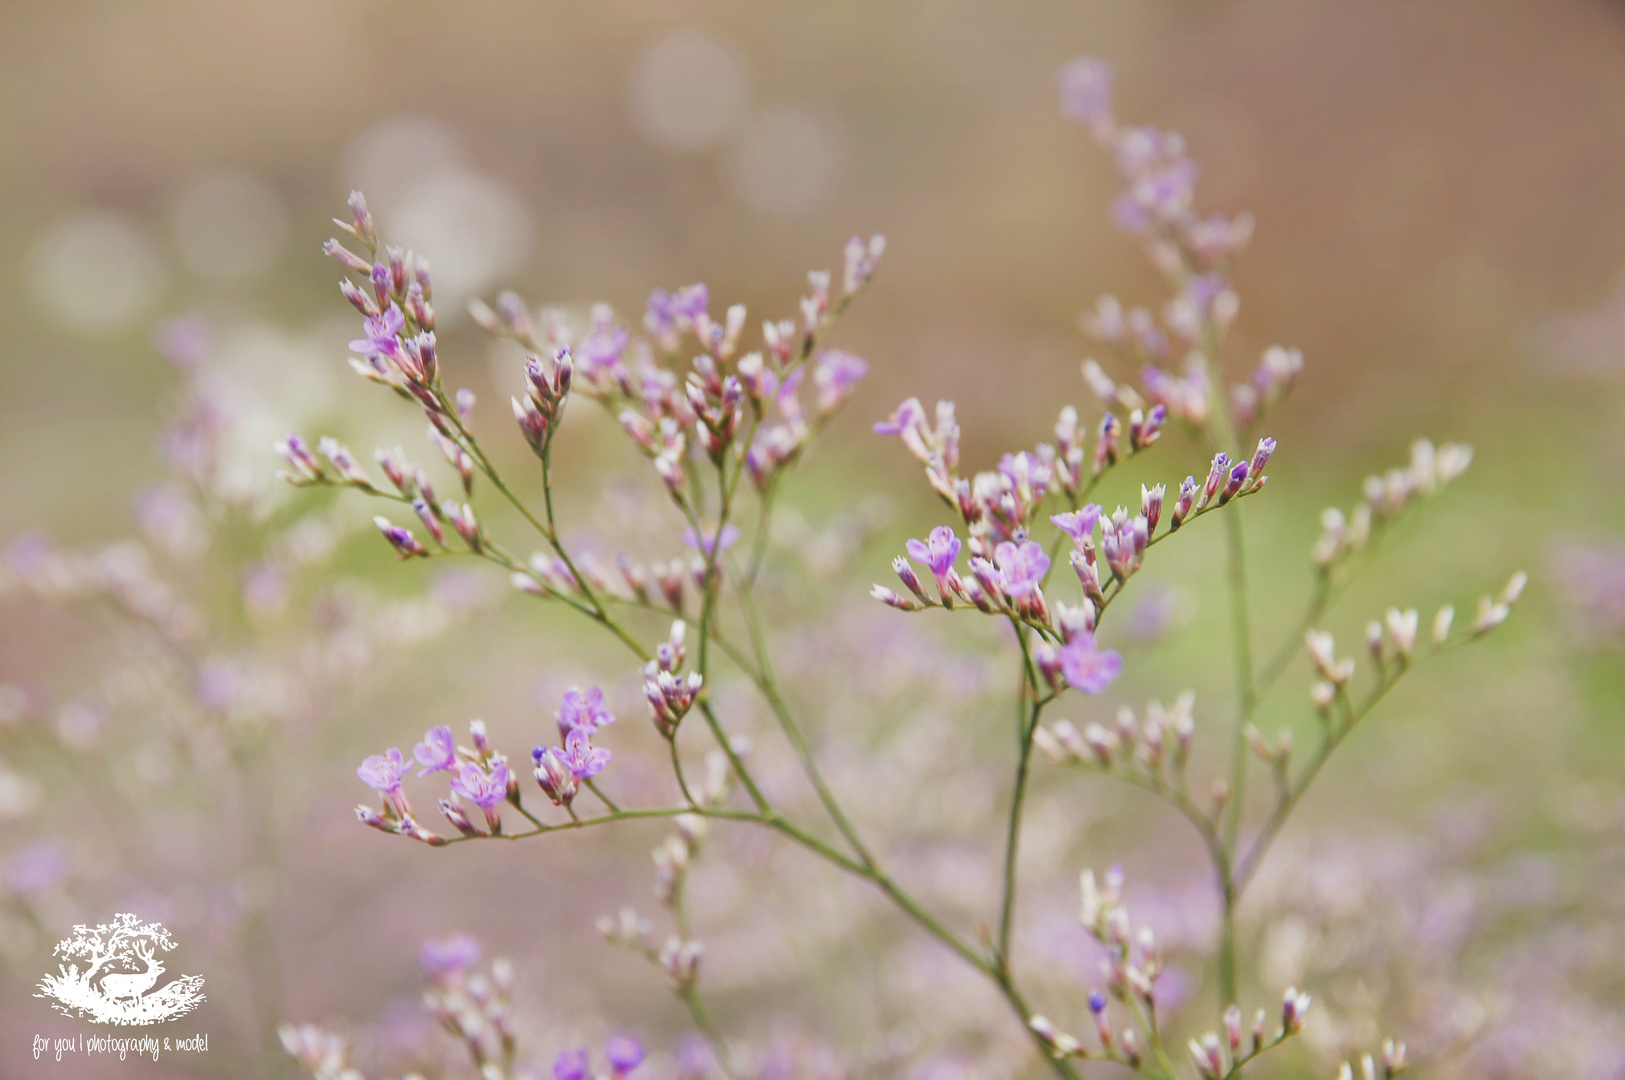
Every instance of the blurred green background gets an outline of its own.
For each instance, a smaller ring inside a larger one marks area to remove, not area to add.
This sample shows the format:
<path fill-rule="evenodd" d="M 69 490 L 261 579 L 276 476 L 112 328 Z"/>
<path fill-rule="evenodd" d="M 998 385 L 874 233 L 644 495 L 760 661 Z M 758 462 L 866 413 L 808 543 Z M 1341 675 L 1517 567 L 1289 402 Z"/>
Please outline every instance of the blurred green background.
<path fill-rule="evenodd" d="M 1275 342 L 1303 348 L 1308 368 L 1272 426 L 1280 442 L 1268 494 L 1247 504 L 1260 637 L 1272 642 L 1300 613 L 1320 508 L 1354 504 L 1364 475 L 1402 462 L 1413 437 L 1474 444 L 1469 475 L 1403 529 L 1329 623 L 1348 644 L 1387 606 L 1470 605 L 1521 567 L 1533 581 L 1506 633 L 1415 676 L 1329 771 L 1296 828 L 1421 830 L 1462 807 L 1490 806 L 1496 856 L 1540 858 L 1557 892 L 1505 933 L 1520 941 L 1579 926 L 1624 958 L 1606 885 L 1622 875 L 1625 594 L 1625 362 L 1625 5 L 1601 0 L 1189 0 L 979 4 L 961 0 L 803 4 L 614 0 L 601 3 L 64 2 L 0 7 L 0 493 L 0 535 L 42 528 L 68 544 L 125 536 L 132 493 L 163 471 L 154 443 L 175 385 L 150 338 L 165 317 L 201 313 L 215 328 L 215 380 L 238 409 L 230 461 L 255 483 L 278 466 L 269 447 L 285 430 L 343 433 L 357 449 L 416 437 L 419 422 L 358 385 L 343 363 L 355 319 L 333 293 L 338 268 L 318 250 L 350 187 L 364 187 L 386 233 L 434 259 L 445 363 L 481 397 L 482 421 L 516 467 L 526 461 L 501 415 L 517 371 L 460 313 L 463 300 L 511 286 L 536 303 L 609 302 L 634 321 L 648 288 L 706 281 L 716 302 L 745 301 L 755 317 L 788 315 L 808 267 L 835 265 L 848 234 L 884 232 L 891 241 L 879 279 L 837 334 L 873 372 L 796 489 L 797 512 L 826 524 L 880 492 L 891 500 L 879 540 L 849 555 L 828 587 L 858 605 L 905 536 L 922 536 L 939 512 L 900 450 L 865 433 L 903 396 L 956 399 L 972 464 L 1046 437 L 1060 400 L 1097 411 L 1077 369 L 1091 349 L 1075 322 L 1100 292 L 1154 305 L 1163 293 L 1133 241 L 1110 226 L 1110 163 L 1056 112 L 1054 70 L 1082 52 L 1118 65 L 1119 116 L 1182 131 L 1201 166 L 1200 207 L 1256 213 L 1260 225 L 1235 277 L 1243 306 L 1224 359 L 1237 375 Z M 512 604 L 382 678 L 322 736 L 328 771 L 285 816 L 298 857 L 284 882 L 286 1015 L 367 1017 L 412 994 L 411 956 L 421 935 L 468 923 L 510 953 L 596 958 L 590 916 L 643 889 L 643 869 L 599 870 L 583 845 L 551 865 L 536 851 L 484 910 L 462 891 L 473 852 L 435 863 L 347 825 L 355 758 L 467 713 L 521 738 L 544 715 L 534 688 L 615 676 L 605 653 L 579 652 L 553 618 Z M 1195 535 L 1178 570 L 1155 568 L 1176 623 L 1156 652 L 1130 650 L 1133 701 L 1197 685 L 1216 722 L 1228 716 L 1220 537 Z M 73 642 L 23 619 L 0 625 L 0 679 L 72 667 Z M 619 450 L 584 408 L 563 457 L 580 477 L 565 503 L 586 508 Z M 367 538 L 343 564 L 388 592 L 414 588 Z M 1459 980 L 1514 999 L 1531 976 L 1464 960 Z M 609 899 L 564 919 L 558 873 L 579 873 Z M 1264 727 L 1306 720 L 1300 671 L 1271 700 Z M 1605 965 L 1584 991 L 1603 1017 L 1622 1005 L 1618 969 Z M 1174 438 L 1144 474 L 1170 480 L 1194 468 L 1194 451 Z M 339 896 L 303 891 L 336 865 L 355 875 Z M 1134 854 L 1137 817 L 1095 859 Z M 1137 490 L 1125 475 L 1106 494 L 1127 502 Z M 666 1007 L 646 988 L 633 1015 Z"/>

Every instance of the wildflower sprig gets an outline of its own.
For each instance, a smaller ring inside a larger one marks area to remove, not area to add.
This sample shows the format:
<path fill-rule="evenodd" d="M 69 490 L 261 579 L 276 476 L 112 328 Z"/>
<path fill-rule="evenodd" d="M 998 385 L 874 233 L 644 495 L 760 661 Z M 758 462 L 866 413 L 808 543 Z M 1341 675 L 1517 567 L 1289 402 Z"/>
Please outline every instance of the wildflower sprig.
<path fill-rule="evenodd" d="M 699 987 L 704 945 L 693 933 L 686 900 L 689 875 L 709 830 L 709 821 L 701 814 L 689 813 L 673 818 L 676 830 L 651 852 L 657 874 L 655 897 L 671 918 L 672 932 L 658 945 L 654 942 L 652 924 L 629 906 L 622 908 L 618 917 L 603 916 L 598 919 L 598 931 L 607 940 L 642 957 L 665 974 L 676 996 L 686 1007 L 697 1029 L 704 1035 L 725 1078 L 737 1080 L 740 1074 L 725 1038 L 712 1019 Z M 714 753 L 704 794 L 705 805 L 715 806 L 725 799 L 727 791 L 726 760 Z"/>
<path fill-rule="evenodd" d="M 965 607 L 1018 620 L 1049 639 L 1062 640 L 1042 591 L 1060 546 L 1070 538 L 1074 548 L 1068 559 L 1080 582 L 1089 607 L 1088 630 L 1142 565 L 1147 550 L 1203 515 L 1262 490 L 1268 478 L 1263 469 L 1277 446 L 1274 439 L 1264 438 L 1251 458 L 1234 462 L 1223 452 L 1216 454 L 1205 482 L 1199 485 L 1193 475 L 1185 478 L 1165 516 L 1166 485 L 1142 486 L 1138 514 L 1119 506 L 1108 518 L 1102 505 L 1089 503 L 1048 517 L 1058 533 L 1048 551 L 1027 532 L 1040 507 L 1044 490 L 1031 481 L 1049 474 L 1030 468 L 1031 455 L 1007 456 L 1005 467 L 1019 479 L 979 484 L 983 489 L 1008 488 L 997 501 L 1004 507 L 1003 518 L 1015 520 L 1007 539 L 992 543 L 985 524 L 996 516 L 984 499 L 960 503 L 971 534 L 963 544 L 950 526 L 937 526 L 926 539 L 907 541 L 908 558 L 893 559 L 893 569 L 913 599 L 882 586 L 873 586 L 871 596 L 902 611 Z M 928 592 L 910 560 L 929 571 L 936 587 Z M 957 570 L 960 551 L 970 552 L 966 575 Z"/>
<path fill-rule="evenodd" d="M 541 1075 L 534 1065 L 521 1064 L 520 1044 L 512 1016 L 512 996 L 516 975 L 515 965 L 505 957 L 494 958 L 485 971 L 477 970 L 483 947 L 471 934 L 456 932 L 423 941 L 418 954 L 419 967 L 428 984 L 422 999 L 424 1009 L 445 1032 L 462 1045 L 478 1080 L 514 1080 Z M 284 1051 L 316 1080 L 367 1080 L 366 1075 L 349 1061 L 348 1039 L 317 1024 L 284 1024 L 277 1030 Z M 594 1072 L 587 1048 L 562 1049 L 553 1060 L 551 1073 L 555 1080 L 627 1080 L 644 1062 L 646 1055 L 642 1042 L 628 1034 L 611 1035 L 603 1051 L 609 1073 Z"/>
<path fill-rule="evenodd" d="M 1266 739 L 1251 721 L 1259 701 L 1287 665 L 1254 666 L 1240 501 L 1262 490 L 1276 441 L 1255 431 L 1302 374 L 1302 354 L 1274 346 L 1246 379 L 1227 389 L 1218 351 L 1240 307 L 1230 268 L 1253 230 L 1250 217 L 1199 216 L 1193 208 L 1196 169 L 1177 134 L 1118 125 L 1110 110 L 1110 68 L 1082 60 L 1062 72 L 1065 106 L 1112 154 L 1125 189 L 1113 209 L 1173 291 L 1158 313 L 1103 297 L 1084 321 L 1087 331 L 1140 373 L 1139 391 L 1086 360 L 1082 374 L 1106 408 L 1091 430 L 1073 406 L 1061 410 L 1052 441 L 1002 456 L 996 468 L 965 475 L 955 405 L 907 399 L 874 429 L 900 439 L 952 514 L 892 563 L 905 593 L 876 585 L 874 596 L 903 611 L 977 609 L 1009 623 L 1019 678 L 1013 719 L 1016 744 L 997 910 L 975 940 L 950 927 L 902 886 L 861 835 L 821 771 L 815 746 L 780 688 L 755 593 L 771 533 L 774 495 L 868 370 L 864 360 L 824 345 L 823 335 L 872 278 L 884 241 L 850 241 L 838 290 L 829 272 L 812 272 L 795 318 L 767 320 L 753 350 L 741 304 L 714 318 L 704 284 L 649 294 L 640 335 L 622 326 L 608 305 L 596 305 L 584 329 L 556 310 L 534 316 L 515 293 L 471 307 L 476 322 L 526 349 L 526 395 L 511 402 L 518 433 L 541 464 L 541 512 L 530 509 L 470 433 L 473 395 L 445 391 L 426 261 L 383 245 L 359 195 L 344 230 L 366 256 L 333 241 L 329 252 L 367 281 L 340 287 L 365 320 L 354 367 L 423 410 L 431 441 L 456 474 L 461 501 L 436 500 L 424 471 L 397 449 L 376 455 L 389 485 L 377 484 L 340 443 L 289 438 L 281 446 L 294 485 L 344 486 L 410 508 L 422 533 L 385 516 L 378 526 L 401 559 L 466 554 L 504 567 L 518 591 L 561 601 L 614 635 L 635 656 L 652 725 L 668 745 L 675 805 L 622 806 L 614 795 L 613 753 L 601 731 L 614 719 L 594 690 L 567 695 L 552 733 L 531 751 L 531 775 L 547 802 L 527 808 L 518 769 L 473 726 L 472 749 L 452 746 L 449 729 L 431 729 L 412 755 L 430 773 L 451 773 L 440 811 L 458 835 L 434 834 L 414 817 L 404 789 L 411 764 L 398 749 L 366 759 L 358 773 L 382 799 L 357 811 L 363 822 L 433 844 L 517 839 L 637 820 L 671 818 L 679 831 L 656 848 L 657 897 L 673 923 L 664 943 L 634 910 L 604 924 L 606 936 L 660 967 L 729 1072 L 728 1044 L 698 994 L 702 949 L 684 900 L 691 865 L 710 822 L 732 821 L 764 827 L 875 887 L 917 926 L 992 983 L 1059 1076 L 1077 1077 L 1075 1060 L 1110 1060 L 1162 1080 L 1178 1073 L 1152 988 L 1163 966 L 1154 934 L 1130 926 L 1116 873 L 1101 888 L 1085 876 L 1084 924 L 1107 947 L 1106 987 L 1087 996 L 1100 1048 L 1088 1049 L 1032 1009 L 1013 963 L 1021 837 L 1034 748 L 1059 762 L 1111 774 L 1168 799 L 1201 831 L 1223 904 L 1217 980 L 1223 1029 L 1189 1040 L 1189 1067 L 1208 1080 L 1230 1076 L 1301 1029 L 1309 996 L 1287 990 L 1277 1031 L 1261 1017 L 1245 1046 L 1238 1005 L 1236 909 L 1251 874 L 1327 757 L 1420 655 L 1418 614 L 1393 610 L 1367 636 L 1373 684 L 1354 700 L 1355 665 L 1315 629 L 1325 608 L 1312 605 L 1301 646 L 1310 650 L 1323 741 L 1296 772 L 1290 735 Z M 1116 726 L 1043 722 L 1055 703 L 1106 694 L 1123 672 L 1124 658 L 1101 637 L 1106 614 L 1155 546 L 1206 513 L 1225 512 L 1239 702 L 1229 771 L 1202 801 L 1185 775 L 1195 728 L 1192 699 L 1119 712 Z M 611 570 L 589 551 L 567 551 L 554 510 L 553 453 L 570 397 L 594 400 L 645 458 L 676 515 L 669 558 L 646 563 L 622 553 Z M 713 696 L 721 654 L 760 692 L 828 820 L 823 827 L 792 820 L 755 778 L 748 743 L 731 733 Z M 1465 467 L 1464 449 L 1417 444 L 1409 470 L 1367 489 L 1367 509 L 1318 562 L 1327 599 L 1370 536 Z M 1179 484 L 1142 485 L 1137 508 L 1089 501 L 1114 465 L 1155 445 L 1170 424 L 1187 433 L 1205 465 Z M 521 562 L 475 514 L 476 480 L 508 502 L 546 545 Z M 1522 584 L 1513 584 L 1458 633 L 1445 613 L 1433 620 L 1434 650 L 1473 639 L 1504 620 Z M 1275 778 L 1275 809 L 1250 837 L 1242 836 L 1248 762 L 1261 761 Z M 684 744 L 695 713 L 711 743 L 703 779 L 691 781 Z M 644 639 L 619 617 L 658 612 L 666 639 Z M 1064 549 L 1079 586 L 1069 599 L 1051 577 Z M 749 640 L 742 646 L 728 629 L 733 602 Z"/>

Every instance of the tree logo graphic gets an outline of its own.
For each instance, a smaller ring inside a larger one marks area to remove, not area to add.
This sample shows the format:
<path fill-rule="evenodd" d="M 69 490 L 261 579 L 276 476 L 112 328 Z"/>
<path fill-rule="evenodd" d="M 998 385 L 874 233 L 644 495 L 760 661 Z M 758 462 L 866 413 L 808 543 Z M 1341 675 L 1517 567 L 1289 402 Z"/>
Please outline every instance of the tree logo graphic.
<path fill-rule="evenodd" d="M 96 1022 L 128 1026 L 148 1025 L 173 1020 L 187 1014 L 204 1001 L 202 976 L 182 975 L 159 987 L 158 982 L 166 967 L 157 955 L 177 947 L 166 928 L 159 923 L 143 923 L 135 914 L 121 913 L 110 923 L 91 927 L 76 924 L 70 937 L 58 943 L 53 954 L 63 961 L 57 975 L 47 974 L 38 985 L 38 997 L 50 999 L 59 1013 Z"/>

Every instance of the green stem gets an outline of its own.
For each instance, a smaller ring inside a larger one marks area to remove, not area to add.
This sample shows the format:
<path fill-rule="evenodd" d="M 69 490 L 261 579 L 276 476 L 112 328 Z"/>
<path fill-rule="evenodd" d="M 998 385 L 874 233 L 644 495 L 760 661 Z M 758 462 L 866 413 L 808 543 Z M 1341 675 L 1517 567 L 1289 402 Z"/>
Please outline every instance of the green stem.
<path fill-rule="evenodd" d="M 1019 625 L 1015 623 L 1015 631 L 1021 650 L 1023 663 L 1017 706 L 1018 756 L 1008 821 L 1002 879 L 1000 920 L 996 942 L 996 959 L 1006 973 L 1011 969 L 1010 946 L 1017 897 L 1019 842 L 1034 738 L 1043 706 L 1038 700 L 1028 645 Z"/>

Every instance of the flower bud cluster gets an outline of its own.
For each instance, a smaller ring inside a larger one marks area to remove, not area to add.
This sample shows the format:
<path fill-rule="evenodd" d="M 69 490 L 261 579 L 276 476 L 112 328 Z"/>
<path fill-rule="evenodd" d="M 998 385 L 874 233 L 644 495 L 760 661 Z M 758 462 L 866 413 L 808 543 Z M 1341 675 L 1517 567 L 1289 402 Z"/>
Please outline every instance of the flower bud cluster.
<path fill-rule="evenodd" d="M 1237 428 L 1244 431 L 1250 428 L 1271 411 L 1289 392 L 1303 369 L 1304 361 L 1301 350 L 1277 346 L 1268 347 L 1254 371 L 1251 382 L 1234 385 L 1231 390 L 1231 415 Z"/>
<path fill-rule="evenodd" d="M 286 1053 L 317 1080 L 366 1080 L 361 1072 L 349 1064 L 347 1039 L 314 1024 L 284 1024 L 278 1028 L 279 1039 Z"/>
<path fill-rule="evenodd" d="M 1105 770 L 1132 768 L 1154 781 L 1182 784 L 1195 732 L 1193 714 L 1194 692 L 1186 689 L 1169 707 L 1154 699 L 1146 707 L 1143 720 L 1129 707 L 1120 708 L 1113 726 L 1091 721 L 1081 731 L 1067 719 L 1034 730 L 1034 744 L 1056 764 L 1085 764 Z"/>
<path fill-rule="evenodd" d="M 689 496 L 688 451 L 698 446 L 717 467 L 738 452 L 754 483 L 762 488 L 787 467 L 842 404 L 867 371 L 867 363 L 848 352 L 817 349 L 818 335 L 873 274 L 885 244 L 878 238 L 848 246 L 846 280 L 851 286 L 837 305 L 831 306 L 828 273 L 810 273 L 811 294 L 801 300 L 802 319 L 764 322 L 762 350 L 738 356 L 747 316 L 744 305 L 732 305 L 720 321 L 712 319 L 708 287 L 697 283 L 669 293 L 658 288 L 649 295 L 643 322 L 648 339 L 635 339 L 617 323 L 609 305 L 594 305 L 590 330 L 577 337 L 562 316 L 548 320 L 548 339 L 555 352 L 572 354 L 575 386 L 614 414 L 629 437 L 649 457 L 674 498 L 681 502 Z M 550 437 L 571 378 L 539 380 L 540 363 L 532 358 L 532 395 L 514 403 L 515 416 L 528 442 L 541 455 Z M 538 346 L 524 303 L 511 293 L 502 295 L 495 310 L 477 301 L 471 308 L 477 321 L 492 333 L 533 349 Z M 815 414 L 811 418 L 799 395 L 809 359 L 816 389 Z M 684 376 L 667 366 L 687 344 L 699 348 Z"/>
<path fill-rule="evenodd" d="M 656 869 L 655 898 L 670 914 L 674 929 L 659 946 L 655 945 L 652 924 L 630 907 L 623 908 L 618 919 L 607 916 L 599 917 L 597 929 L 608 941 L 636 953 L 663 971 L 677 996 L 687 998 L 696 985 L 704 952 L 703 943 L 689 936 L 684 908 L 684 894 L 690 869 L 708 832 L 708 821 L 699 812 L 676 816 L 677 832 L 665 838 L 651 853 Z"/>
<path fill-rule="evenodd" d="M 517 1046 L 511 1015 L 511 997 L 515 977 L 513 962 L 500 957 L 493 960 L 487 974 L 473 970 L 480 956 L 479 942 L 468 934 L 457 933 L 425 941 L 419 953 L 420 967 L 431 983 L 423 997 L 424 1007 L 443 1029 L 462 1042 L 476 1068 L 484 1070 L 488 1066 L 504 1069 L 512 1064 Z"/>
<path fill-rule="evenodd" d="M 1107 955 L 1102 961 L 1102 970 L 1109 993 L 1119 1001 L 1135 1001 L 1143 1008 L 1154 1009 L 1153 984 L 1164 968 L 1154 935 L 1148 927 L 1134 931 L 1122 897 L 1124 878 L 1122 867 L 1113 865 L 1098 884 L 1094 872 L 1087 869 L 1080 874 L 1080 918 L 1086 930 L 1106 948 Z M 1104 1012 L 1104 1001 L 1099 1011 L 1091 998 L 1092 1011 Z"/>
<path fill-rule="evenodd" d="M 696 670 L 685 677 L 679 673 L 686 655 L 684 644 L 686 625 L 681 619 L 673 623 L 667 642 L 662 644 L 643 670 L 644 692 L 650 704 L 656 729 L 667 739 L 674 738 L 679 725 L 699 695 L 704 683 L 704 676 Z"/>
<path fill-rule="evenodd" d="M 532 750 L 534 776 L 542 790 L 555 805 L 569 807 L 582 786 L 600 773 L 614 756 L 608 749 L 593 745 L 593 737 L 603 728 L 614 722 L 615 718 L 603 703 L 602 691 L 595 687 L 584 692 L 574 687 L 565 693 L 557 718 L 561 746 L 537 746 Z"/>
<path fill-rule="evenodd" d="M 515 421 L 527 443 L 538 457 L 546 459 L 574 378 L 575 363 L 569 348 L 561 345 L 552 352 L 550 364 L 546 364 L 536 355 L 527 356 L 525 363 L 527 394 L 523 401 L 516 397 L 510 399 Z"/>
<path fill-rule="evenodd" d="M 1180 135 L 1150 126 L 1124 127 L 1112 115 L 1112 66 L 1094 58 L 1082 58 L 1063 67 L 1058 78 L 1064 114 L 1082 124 L 1113 157 L 1123 189 L 1112 208 L 1118 227 L 1141 238 L 1151 260 L 1175 291 L 1156 317 L 1144 307 L 1126 311 L 1114 297 L 1104 295 L 1082 323 L 1086 334 L 1114 348 L 1126 363 L 1140 367 L 1148 399 L 1166 406 L 1171 416 L 1198 429 L 1207 426 L 1212 413 L 1207 365 L 1213 351 L 1239 313 L 1239 300 L 1229 281 L 1230 263 L 1252 236 L 1252 216 L 1199 215 L 1193 204 L 1198 169 Z M 1250 386 L 1238 388 L 1234 396 L 1248 410 L 1245 427 L 1262 414 L 1257 406 L 1263 398 L 1278 399 L 1291 379 L 1280 374 L 1283 361 L 1290 368 L 1290 357 L 1270 355 Z M 1128 403 L 1136 398 L 1118 387 L 1091 361 L 1084 374 L 1104 400 Z M 1185 372 L 1178 376 L 1169 369 L 1183 355 Z"/>
<path fill-rule="evenodd" d="M 1409 1065 L 1405 1043 L 1390 1039 L 1384 1041 L 1380 1057 L 1376 1057 L 1370 1053 L 1362 1054 L 1358 1060 L 1359 1073 L 1355 1073 L 1355 1067 L 1346 1061 L 1340 1064 L 1337 1076 L 1337 1080 L 1360 1080 L 1391 1080 L 1405 1071 Z"/>
<path fill-rule="evenodd" d="M 1412 444 L 1410 464 L 1367 478 L 1363 486 L 1364 499 L 1347 514 L 1336 508 L 1328 508 L 1321 516 L 1322 534 L 1312 549 L 1313 562 L 1326 575 L 1354 554 L 1366 549 L 1376 535 L 1418 501 L 1436 494 L 1467 470 L 1472 460 L 1472 448 L 1464 444 L 1447 443 L 1437 448 L 1424 438 Z"/>
<path fill-rule="evenodd" d="M 610 1070 L 607 1074 L 596 1072 L 592 1069 L 590 1053 L 585 1047 L 562 1051 L 555 1058 L 551 1071 L 554 1080 L 623 1080 L 642 1064 L 646 1055 L 643 1046 L 637 1039 L 624 1035 L 613 1035 L 606 1043 L 605 1058 Z"/>

